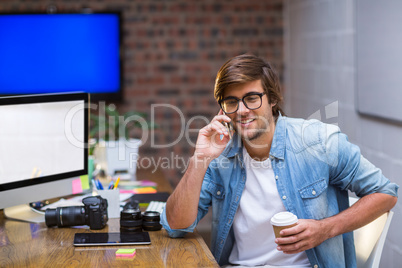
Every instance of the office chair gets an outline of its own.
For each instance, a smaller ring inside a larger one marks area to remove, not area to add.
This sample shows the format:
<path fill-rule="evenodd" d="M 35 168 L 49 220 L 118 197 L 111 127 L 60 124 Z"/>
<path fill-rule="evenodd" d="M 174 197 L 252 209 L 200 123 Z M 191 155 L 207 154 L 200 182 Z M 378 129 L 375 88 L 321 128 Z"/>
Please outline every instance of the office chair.
<path fill-rule="evenodd" d="M 385 241 L 390 224 L 392 219 L 393 213 L 391 210 L 370 223 L 354 231 L 354 237 L 357 262 L 357 268 L 378 268 L 380 261 Z M 359 199 L 354 197 L 349 197 L 350 206 L 353 204 Z"/>

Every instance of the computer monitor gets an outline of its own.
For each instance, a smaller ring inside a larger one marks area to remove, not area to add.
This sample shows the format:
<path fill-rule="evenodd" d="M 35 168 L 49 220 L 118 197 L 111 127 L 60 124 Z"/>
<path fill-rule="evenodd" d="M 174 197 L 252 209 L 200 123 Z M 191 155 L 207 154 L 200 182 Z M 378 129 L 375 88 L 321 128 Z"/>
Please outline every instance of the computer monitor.
<path fill-rule="evenodd" d="M 88 93 L 70 93 L 68 94 L 33 95 L 6 97 L 0 98 L 0 209 L 4 208 L 5 217 L 34 222 L 44 222 L 44 215 L 33 213 L 27 203 L 73 194 L 72 182 L 81 176 L 88 174 L 88 97 Z M 11 207 L 22 204 L 23 206 Z"/>
<path fill-rule="evenodd" d="M 107 13 L 58 13 L 54 14 L 20 13 L 0 13 L 0 95 L 18 95 L 75 92 L 79 91 L 90 93 L 92 101 L 96 100 L 121 101 L 123 87 L 122 54 L 121 15 L 117 11 Z"/>

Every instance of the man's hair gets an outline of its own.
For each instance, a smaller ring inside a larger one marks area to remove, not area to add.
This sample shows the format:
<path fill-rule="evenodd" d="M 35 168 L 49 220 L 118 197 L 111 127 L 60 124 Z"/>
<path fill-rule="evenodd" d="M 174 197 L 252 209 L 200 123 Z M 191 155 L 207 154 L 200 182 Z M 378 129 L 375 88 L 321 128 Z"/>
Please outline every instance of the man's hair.
<path fill-rule="evenodd" d="M 277 118 L 280 112 L 283 116 L 284 114 L 281 106 L 283 99 L 280 84 L 278 76 L 269 63 L 258 57 L 248 54 L 243 54 L 230 59 L 221 67 L 217 75 L 215 83 L 214 94 L 215 99 L 219 102 L 223 99 L 224 92 L 229 86 L 241 84 L 258 80 L 261 80 L 262 86 L 268 98 L 269 104 L 275 104 L 272 109 L 273 116 Z"/>

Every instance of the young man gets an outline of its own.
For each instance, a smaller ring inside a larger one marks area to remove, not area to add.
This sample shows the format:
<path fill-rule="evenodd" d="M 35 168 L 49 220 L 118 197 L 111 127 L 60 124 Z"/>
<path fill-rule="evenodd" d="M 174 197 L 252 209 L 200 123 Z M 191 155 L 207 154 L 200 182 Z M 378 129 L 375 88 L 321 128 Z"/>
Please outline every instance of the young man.
<path fill-rule="evenodd" d="M 182 237 L 187 232 L 191 232 L 212 205 L 212 239 L 211 250 L 220 265 L 230 264 L 248 266 L 266 265 L 288 267 L 355 267 L 356 263 L 352 231 L 370 222 L 392 208 L 397 200 L 397 186 L 384 177 L 379 169 L 362 157 L 358 147 L 348 142 L 346 135 L 342 134 L 337 127 L 314 120 L 291 119 L 284 116 L 280 106 L 282 99 L 278 77 L 268 63 L 253 55 L 242 55 L 231 59 L 222 66 L 217 76 L 214 95 L 221 107 L 219 114 L 199 132 L 195 153 L 184 176 L 167 202 L 161 222 L 171 237 Z M 297 215 L 299 219 L 297 226 L 281 231 L 282 238 L 275 239 L 270 219 L 276 212 L 289 211 Z M 348 189 L 362 198 L 350 208 L 348 203 Z M 234 129 L 233 138 L 224 124 L 231 124 Z"/>

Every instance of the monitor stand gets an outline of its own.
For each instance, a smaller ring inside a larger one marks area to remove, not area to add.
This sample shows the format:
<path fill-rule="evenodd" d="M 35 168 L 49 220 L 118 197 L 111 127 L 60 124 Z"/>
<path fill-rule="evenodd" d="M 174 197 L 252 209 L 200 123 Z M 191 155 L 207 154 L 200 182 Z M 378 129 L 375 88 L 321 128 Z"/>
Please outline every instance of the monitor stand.
<path fill-rule="evenodd" d="M 20 205 L 7 208 L 4 209 L 4 214 L 7 218 L 17 220 L 29 222 L 34 223 L 40 223 L 45 222 L 45 218 L 44 213 L 42 214 L 39 212 L 37 212 L 31 208 L 28 204 L 23 204 L 25 205 Z"/>

